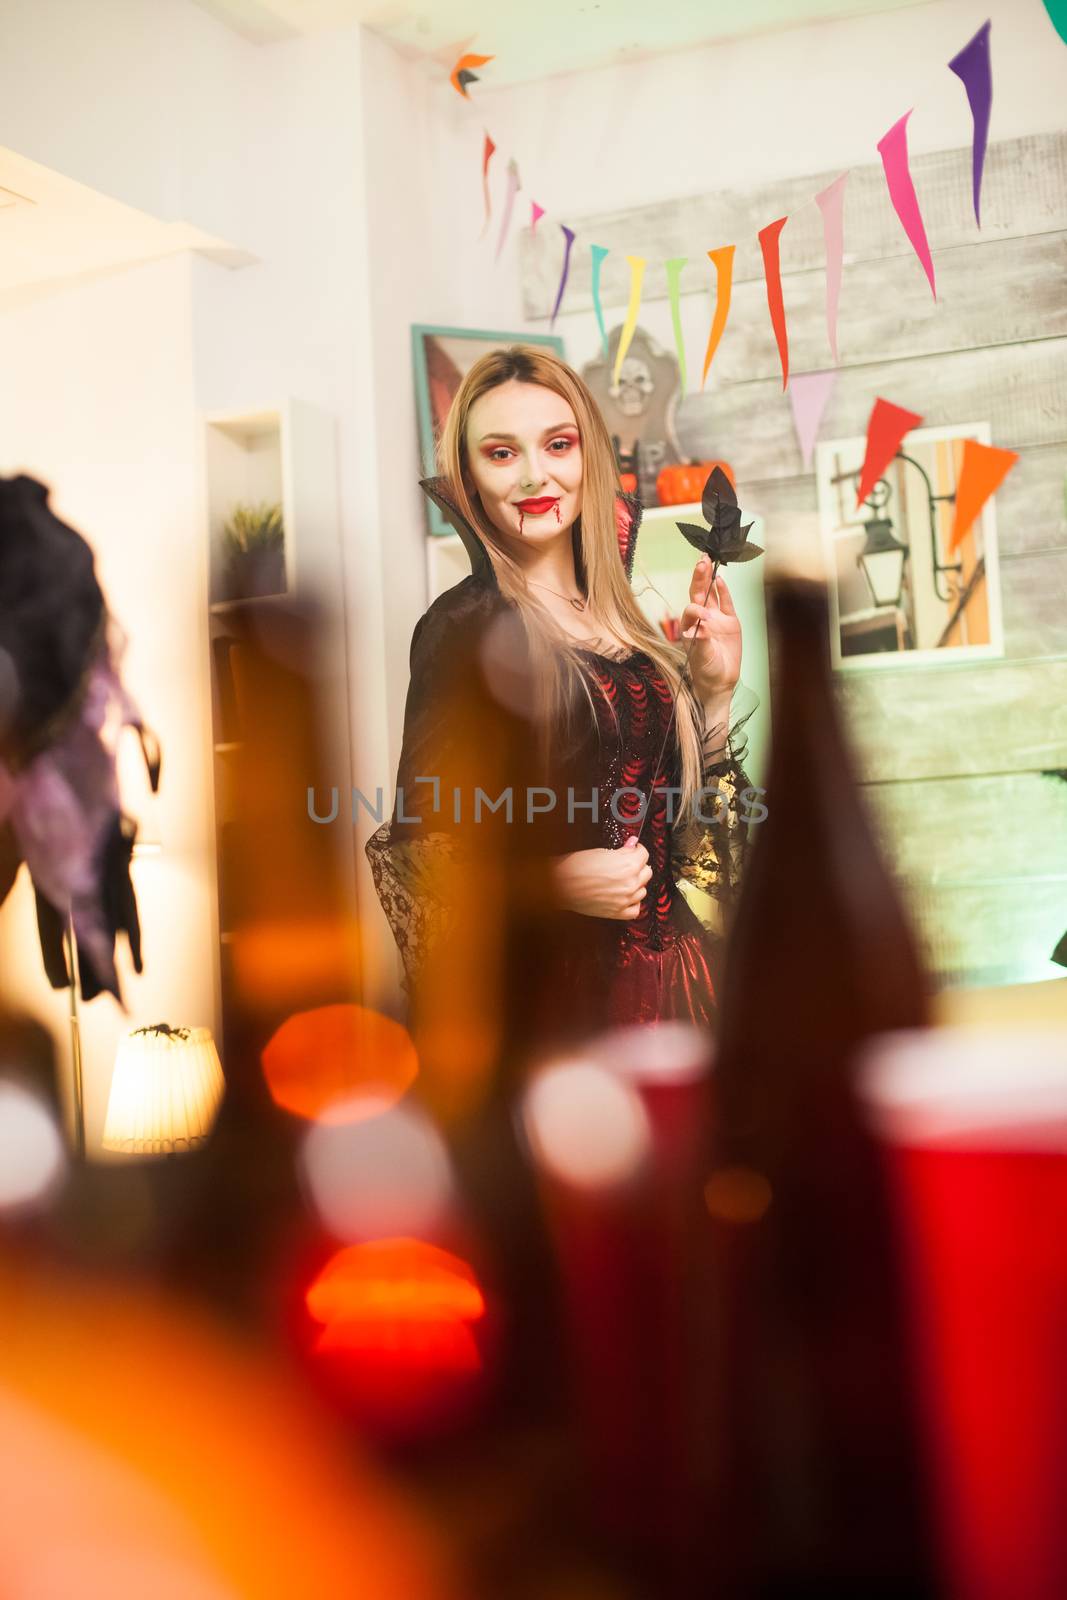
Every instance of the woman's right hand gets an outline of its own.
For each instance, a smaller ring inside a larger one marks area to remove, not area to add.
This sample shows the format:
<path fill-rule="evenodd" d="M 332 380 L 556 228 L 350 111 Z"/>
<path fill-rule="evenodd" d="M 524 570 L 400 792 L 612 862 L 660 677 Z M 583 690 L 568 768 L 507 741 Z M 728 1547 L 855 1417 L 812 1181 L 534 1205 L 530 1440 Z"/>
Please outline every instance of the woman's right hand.
<path fill-rule="evenodd" d="M 595 848 L 578 851 L 556 858 L 553 879 L 557 898 L 562 908 L 588 916 L 620 920 L 634 920 L 640 913 L 646 891 L 645 886 L 652 875 L 647 849 L 632 837 L 620 848 Z"/>

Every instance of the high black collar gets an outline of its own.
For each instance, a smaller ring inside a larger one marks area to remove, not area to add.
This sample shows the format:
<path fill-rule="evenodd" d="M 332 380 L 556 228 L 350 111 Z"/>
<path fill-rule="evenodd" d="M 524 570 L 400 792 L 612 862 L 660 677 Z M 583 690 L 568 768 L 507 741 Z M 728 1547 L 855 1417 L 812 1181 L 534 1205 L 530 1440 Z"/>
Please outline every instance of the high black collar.
<path fill-rule="evenodd" d="M 495 588 L 499 587 L 494 568 L 481 536 L 459 507 L 449 480 L 443 476 L 439 475 L 420 479 L 420 486 L 439 509 L 446 520 L 460 537 L 471 562 L 472 575 Z"/>

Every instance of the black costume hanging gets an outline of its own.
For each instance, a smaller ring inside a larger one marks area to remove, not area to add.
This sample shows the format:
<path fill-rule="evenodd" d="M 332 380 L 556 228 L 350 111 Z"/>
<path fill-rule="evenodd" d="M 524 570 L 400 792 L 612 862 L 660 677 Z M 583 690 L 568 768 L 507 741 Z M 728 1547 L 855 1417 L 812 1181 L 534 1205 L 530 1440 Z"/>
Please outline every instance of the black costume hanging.
<path fill-rule="evenodd" d="M 44 968 L 53 988 L 71 984 L 64 938 L 69 918 L 73 925 L 82 998 L 88 1000 L 105 990 L 122 1002 L 114 955 L 117 935 L 126 935 L 135 971 L 142 971 L 139 920 L 129 869 L 137 824 L 120 810 L 111 726 L 133 725 L 139 736 L 153 792 L 159 787 L 159 746 L 118 677 L 124 640 L 96 579 L 92 551 L 84 539 L 51 512 L 46 486 L 26 475 L 0 480 L 0 905 L 6 898 L 24 860 L 33 882 Z"/>

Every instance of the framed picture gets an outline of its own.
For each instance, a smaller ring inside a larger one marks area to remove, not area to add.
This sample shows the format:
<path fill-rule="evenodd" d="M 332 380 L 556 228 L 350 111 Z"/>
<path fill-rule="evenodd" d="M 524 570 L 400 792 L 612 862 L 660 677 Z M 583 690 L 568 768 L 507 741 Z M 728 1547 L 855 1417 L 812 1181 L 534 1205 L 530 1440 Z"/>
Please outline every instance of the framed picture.
<path fill-rule="evenodd" d="M 1001 593 L 993 498 L 954 551 L 949 548 L 964 439 L 991 443 L 988 422 L 913 430 L 860 507 L 855 501 L 867 441 L 862 437 L 822 442 L 817 448 L 816 463 L 820 525 L 830 583 L 833 661 L 838 668 L 884 668 L 1003 656 Z"/>
<path fill-rule="evenodd" d="M 563 341 L 559 336 L 528 333 L 512 333 L 412 325 L 412 337 L 415 387 L 418 418 L 420 453 L 424 477 L 436 473 L 436 445 L 461 382 L 473 363 L 485 353 L 517 344 L 545 346 L 563 359 Z M 437 507 L 428 501 L 430 532 L 436 535 L 447 535 L 452 533 Z"/>

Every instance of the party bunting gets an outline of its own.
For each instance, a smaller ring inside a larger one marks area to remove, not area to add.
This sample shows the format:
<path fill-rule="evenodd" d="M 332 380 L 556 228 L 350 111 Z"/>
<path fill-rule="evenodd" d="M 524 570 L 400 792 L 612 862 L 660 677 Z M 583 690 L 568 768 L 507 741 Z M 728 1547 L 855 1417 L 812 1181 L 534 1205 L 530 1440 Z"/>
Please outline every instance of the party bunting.
<path fill-rule="evenodd" d="M 829 398 L 836 382 L 836 371 L 830 370 L 811 374 L 794 375 L 789 386 L 789 391 L 796 433 L 805 471 L 810 468 L 814 447 Z"/>
<path fill-rule="evenodd" d="M 628 255 L 626 259 L 630 267 L 631 279 L 629 303 L 617 351 L 612 381 L 617 386 L 621 368 L 634 333 L 640 306 L 643 277 L 646 265 L 646 258 Z"/>
<path fill-rule="evenodd" d="M 703 388 L 713 359 L 727 322 L 731 300 L 733 263 L 736 246 L 730 245 L 707 251 L 716 271 L 716 304 L 705 355 L 702 379 Z"/>
<path fill-rule="evenodd" d="M 591 290 L 594 309 L 600 333 L 604 355 L 607 357 L 609 348 L 608 339 L 600 296 L 600 282 L 602 262 L 609 252 L 608 248 L 593 244 L 589 247 L 592 258 L 592 273 Z"/>
<path fill-rule="evenodd" d="M 779 238 L 788 218 L 782 217 L 759 231 L 758 237 L 763 257 L 768 305 L 779 354 L 782 371 L 784 392 L 788 384 L 788 342 L 780 271 Z"/>
<path fill-rule="evenodd" d="M 816 194 L 815 199 L 822 215 L 824 239 L 826 287 L 826 319 L 829 344 L 835 365 L 839 363 L 837 340 L 837 319 L 843 260 L 843 211 L 844 189 L 848 176 L 846 171 L 824 190 Z"/>
<path fill-rule="evenodd" d="M 969 42 L 948 63 L 950 70 L 959 77 L 965 88 L 973 119 L 972 168 L 973 200 L 976 222 L 980 228 L 980 195 L 990 116 L 992 93 L 992 80 L 990 50 L 991 20 L 987 20 Z"/>
<path fill-rule="evenodd" d="M 491 214 L 491 204 L 488 174 L 491 159 L 496 147 L 488 132 L 486 130 L 483 151 L 483 191 L 485 215 L 482 232 L 484 234 L 488 226 Z"/>
<path fill-rule="evenodd" d="M 1067 0 L 1044 0 L 1045 8 L 1052 23 L 1063 42 L 1067 45 Z"/>
<path fill-rule="evenodd" d="M 965 438 L 956 493 L 954 521 L 949 543 L 949 553 L 953 552 L 964 538 L 981 512 L 986 502 L 998 488 L 1019 459 L 1018 452 L 990 446 Z"/>
<path fill-rule="evenodd" d="M 857 495 L 857 508 L 863 503 L 896 454 L 905 435 L 923 421 L 922 416 L 878 397 L 874 404 L 868 425 L 865 455 Z"/>
<path fill-rule="evenodd" d="M 934 266 L 921 210 L 910 170 L 907 141 L 908 110 L 877 143 L 891 202 L 937 300 Z M 980 203 L 992 99 L 990 48 L 991 23 L 988 19 L 947 65 L 965 86 L 973 120 L 972 187 L 976 221 L 980 227 Z M 837 321 L 843 266 L 843 208 L 847 171 L 814 196 L 822 215 L 824 233 L 827 337 L 835 366 L 839 364 Z M 781 279 L 780 235 L 789 217 L 782 217 L 764 227 L 758 234 L 763 260 L 768 307 L 779 355 L 784 391 L 789 387 L 788 334 Z M 704 359 L 703 388 L 729 316 L 735 250 L 733 245 L 707 251 L 716 271 L 716 303 Z M 630 300 L 617 351 L 613 379 L 616 383 L 636 327 L 646 258 L 627 255 L 631 273 Z M 680 276 L 688 258 L 675 257 L 664 264 L 683 389 L 688 384 L 680 309 Z M 496 250 L 498 260 L 509 235 L 515 197 L 522 185 L 514 158 L 508 162 L 508 185 Z M 609 346 L 600 296 L 600 271 L 608 248 L 592 244 L 593 302 L 605 355 Z M 473 68 L 494 60 L 493 56 L 465 55 L 457 62 L 450 79 L 465 99 L 470 83 L 478 81 Z M 497 146 L 485 130 L 482 166 L 485 218 L 482 230 L 484 236 L 491 219 L 490 163 Z M 552 318 L 554 324 L 566 287 L 575 232 L 561 223 L 566 245 Z M 1044 0 L 1051 19 L 1063 35 L 1067 0 Z M 546 209 L 531 200 L 530 231 L 534 233 Z M 801 412 L 793 411 L 798 426 L 812 395 L 797 397 Z"/>
<path fill-rule="evenodd" d="M 552 313 L 550 325 L 554 325 L 566 287 L 569 271 L 571 252 L 575 236 L 574 232 L 566 225 L 561 223 L 560 228 L 565 237 L 565 249 L 560 280 Z"/>
<path fill-rule="evenodd" d="M 687 388 L 687 375 L 684 340 L 681 322 L 679 298 L 680 294 L 680 275 L 688 258 L 673 258 L 665 263 L 666 274 L 675 342 L 680 372 L 681 391 L 684 396 Z"/>
<path fill-rule="evenodd" d="M 910 109 L 890 129 L 877 144 L 881 156 L 891 201 L 901 223 L 923 267 L 936 300 L 934 269 L 921 213 L 909 166 L 907 143 L 907 121 L 911 114 Z"/>
<path fill-rule="evenodd" d="M 499 259 L 508 233 L 516 194 L 521 187 L 518 165 L 515 159 L 511 158 L 508 164 L 508 185 L 499 237 L 494 259 Z"/>
<path fill-rule="evenodd" d="M 472 69 L 486 64 L 492 61 L 495 57 L 472 54 L 465 54 L 459 58 L 450 75 L 450 81 L 459 94 L 464 98 L 469 99 L 468 88 L 470 83 L 479 81 L 477 75 Z"/>

